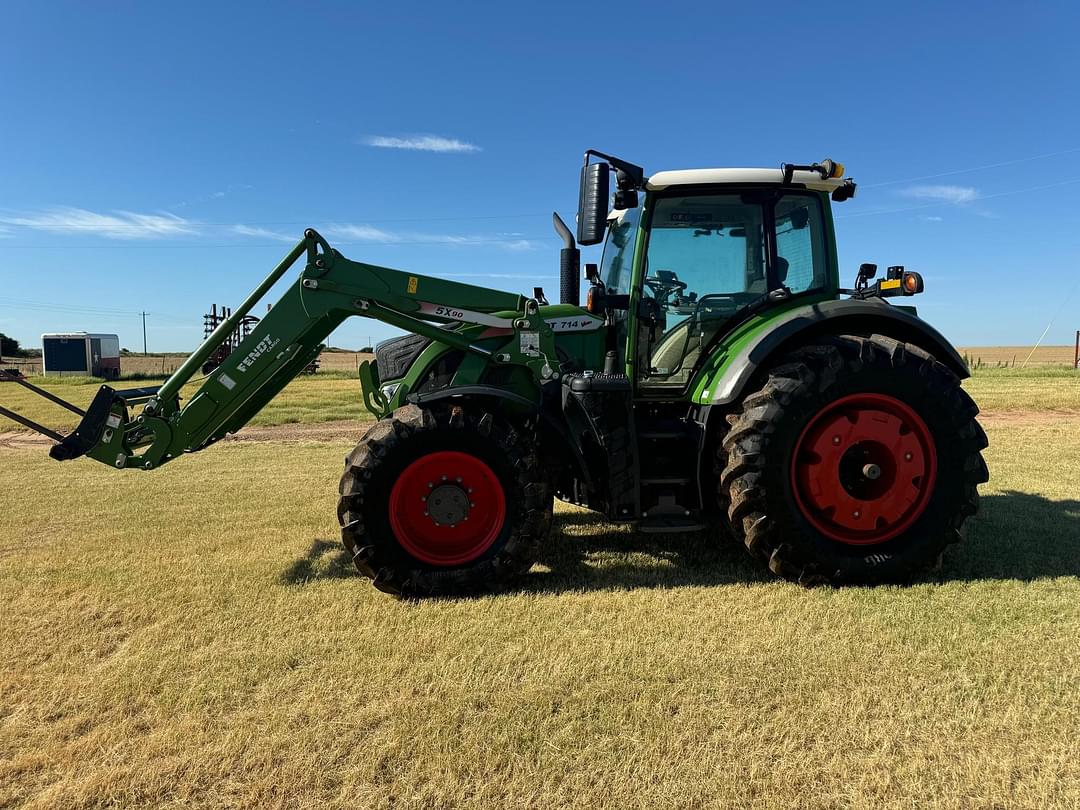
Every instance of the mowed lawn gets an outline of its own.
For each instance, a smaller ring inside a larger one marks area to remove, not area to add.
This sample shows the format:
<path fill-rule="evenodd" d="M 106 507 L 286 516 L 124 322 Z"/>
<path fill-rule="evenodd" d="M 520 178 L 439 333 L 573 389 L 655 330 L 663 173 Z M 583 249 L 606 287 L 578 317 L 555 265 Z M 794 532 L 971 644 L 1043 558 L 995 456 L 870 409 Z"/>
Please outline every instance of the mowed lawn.
<path fill-rule="evenodd" d="M 914 586 L 807 590 L 766 578 L 741 549 L 713 535 L 639 536 L 575 509 L 560 507 L 550 545 L 519 591 L 496 596 L 416 603 L 392 600 L 353 574 L 337 543 L 336 487 L 347 442 L 228 442 L 149 473 L 113 470 L 87 460 L 58 465 L 39 448 L 0 447 L 0 743 L 0 807 L 715 807 L 1065 807 L 1080 804 L 1080 424 L 1073 376 L 977 376 L 994 383 L 977 396 L 988 413 L 990 484 L 983 489 L 983 511 L 937 573 Z"/>

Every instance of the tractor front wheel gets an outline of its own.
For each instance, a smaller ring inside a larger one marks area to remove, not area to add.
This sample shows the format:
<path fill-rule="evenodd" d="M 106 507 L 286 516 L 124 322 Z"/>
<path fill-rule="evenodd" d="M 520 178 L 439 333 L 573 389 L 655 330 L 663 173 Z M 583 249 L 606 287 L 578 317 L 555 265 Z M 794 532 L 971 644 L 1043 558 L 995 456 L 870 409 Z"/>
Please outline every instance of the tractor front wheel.
<path fill-rule="evenodd" d="M 868 337 L 840 336 L 801 348 L 764 374 L 760 388 L 745 398 L 718 453 L 723 465 L 718 492 L 736 536 L 777 575 L 803 584 L 902 581 L 934 565 L 947 545 L 960 539 L 961 524 L 978 509 L 977 485 L 989 479 L 981 453 L 987 438 L 975 419 L 978 409 L 949 369 L 918 347 L 878 335 Z"/>
<path fill-rule="evenodd" d="M 340 486 L 339 516 L 343 541 L 358 569 L 381 590 L 402 596 L 436 596 L 491 589 L 512 579 L 530 568 L 551 525 L 552 495 L 539 462 L 532 430 L 516 426 L 481 408 L 456 405 L 429 409 L 407 404 L 371 427 L 348 457 Z"/>

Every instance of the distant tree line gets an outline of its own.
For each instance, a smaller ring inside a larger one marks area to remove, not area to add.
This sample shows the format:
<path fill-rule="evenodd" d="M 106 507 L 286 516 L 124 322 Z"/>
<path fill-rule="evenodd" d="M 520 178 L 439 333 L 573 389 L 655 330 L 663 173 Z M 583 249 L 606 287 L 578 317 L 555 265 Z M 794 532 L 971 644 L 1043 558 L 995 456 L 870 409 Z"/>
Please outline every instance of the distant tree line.
<path fill-rule="evenodd" d="M 0 356 L 13 357 L 28 357 L 31 353 L 20 346 L 19 341 L 0 332 Z"/>

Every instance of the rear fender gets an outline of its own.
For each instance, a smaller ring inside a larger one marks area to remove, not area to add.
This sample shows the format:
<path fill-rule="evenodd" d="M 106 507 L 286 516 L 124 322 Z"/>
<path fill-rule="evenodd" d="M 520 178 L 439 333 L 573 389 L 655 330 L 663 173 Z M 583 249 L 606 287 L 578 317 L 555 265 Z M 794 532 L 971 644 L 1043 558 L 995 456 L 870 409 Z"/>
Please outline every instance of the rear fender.
<path fill-rule="evenodd" d="M 964 361 L 953 346 L 934 328 L 918 317 L 900 308 L 881 301 L 844 299 L 825 301 L 791 309 L 763 322 L 760 328 L 737 344 L 732 353 L 714 368 L 707 367 L 692 389 L 694 402 L 700 405 L 723 406 L 740 401 L 747 385 L 757 373 L 791 350 L 826 335 L 849 334 L 880 334 L 915 345 L 930 353 L 961 379 L 969 377 L 970 373 Z"/>

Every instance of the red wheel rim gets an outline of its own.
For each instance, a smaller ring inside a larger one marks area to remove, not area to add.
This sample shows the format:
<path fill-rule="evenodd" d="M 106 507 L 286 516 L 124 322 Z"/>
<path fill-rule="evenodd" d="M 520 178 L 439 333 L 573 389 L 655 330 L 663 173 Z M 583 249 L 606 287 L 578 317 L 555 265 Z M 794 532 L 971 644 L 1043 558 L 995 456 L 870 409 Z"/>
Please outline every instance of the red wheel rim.
<path fill-rule="evenodd" d="M 924 512 L 936 480 L 936 449 L 924 420 L 905 403 L 889 395 L 865 393 L 847 396 L 829 404 L 807 424 L 796 444 L 791 473 L 793 490 L 799 510 L 812 526 L 828 538 L 849 545 L 872 545 L 895 538 L 910 528 Z"/>
<path fill-rule="evenodd" d="M 399 543 L 412 556 L 425 563 L 438 566 L 452 566 L 467 563 L 483 555 L 492 545 L 502 530 L 506 515 L 505 495 L 501 483 L 488 465 L 473 455 L 455 451 L 437 451 L 424 456 L 411 463 L 399 476 L 391 490 L 389 506 L 391 527 Z"/>

